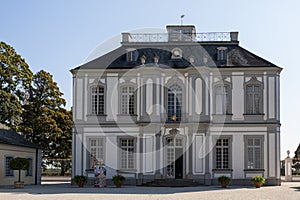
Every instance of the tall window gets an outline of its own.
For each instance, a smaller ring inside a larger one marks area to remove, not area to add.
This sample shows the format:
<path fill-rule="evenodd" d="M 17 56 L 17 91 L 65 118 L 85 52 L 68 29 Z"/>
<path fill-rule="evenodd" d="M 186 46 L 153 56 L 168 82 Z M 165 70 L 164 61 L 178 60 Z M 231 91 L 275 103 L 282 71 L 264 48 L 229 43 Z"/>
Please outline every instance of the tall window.
<path fill-rule="evenodd" d="M 215 165 L 216 169 L 229 169 L 229 139 L 227 138 L 223 138 L 225 139 L 217 139 L 216 145 L 215 156 Z"/>
<path fill-rule="evenodd" d="M 263 168 L 263 159 L 262 152 L 263 154 L 262 145 L 263 139 L 262 137 L 260 138 L 247 138 L 246 141 L 246 168 L 249 169 L 259 169 Z"/>
<path fill-rule="evenodd" d="M 168 121 L 181 121 L 182 113 L 182 88 L 178 85 L 172 85 L 168 90 L 168 102 L 167 100 Z"/>
<path fill-rule="evenodd" d="M 121 168 L 124 169 L 134 169 L 135 167 L 135 159 L 134 154 L 135 150 L 134 139 L 122 139 L 120 140 L 121 156 Z"/>
<path fill-rule="evenodd" d="M 96 86 L 98 87 L 94 87 L 91 89 L 92 101 L 92 114 L 101 115 L 105 114 L 104 113 L 104 87 Z"/>
<path fill-rule="evenodd" d="M 261 85 L 255 84 L 248 84 L 246 87 L 246 113 L 249 114 L 261 114 L 262 112 L 262 92 Z"/>
<path fill-rule="evenodd" d="M 101 160 L 104 161 L 104 142 L 103 138 L 90 138 L 89 141 L 89 148 L 90 154 L 92 159 L 95 159 L 99 161 Z"/>
<path fill-rule="evenodd" d="M 215 86 L 215 114 L 229 114 L 230 112 L 230 103 L 229 86 L 227 85 L 219 85 Z"/>
<path fill-rule="evenodd" d="M 9 168 L 9 164 L 10 160 L 14 157 L 8 156 L 6 156 L 5 159 L 5 176 L 14 176 L 14 171 Z"/>
<path fill-rule="evenodd" d="M 33 174 L 33 162 L 32 158 L 28 158 L 29 162 L 29 168 L 26 172 L 26 176 L 32 176 Z"/>
<path fill-rule="evenodd" d="M 135 94 L 134 87 L 130 87 L 130 86 L 128 87 L 122 87 L 121 90 L 121 114 L 131 115 L 135 114 Z"/>

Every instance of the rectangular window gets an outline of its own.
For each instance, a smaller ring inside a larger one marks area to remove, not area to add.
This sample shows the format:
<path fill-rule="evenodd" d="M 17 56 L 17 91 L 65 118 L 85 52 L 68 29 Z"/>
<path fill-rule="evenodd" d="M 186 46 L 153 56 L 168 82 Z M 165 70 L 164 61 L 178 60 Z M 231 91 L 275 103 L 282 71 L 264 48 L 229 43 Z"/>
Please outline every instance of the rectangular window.
<path fill-rule="evenodd" d="M 229 86 L 228 86 L 219 85 L 215 87 L 215 114 L 228 114 L 230 113 L 229 109 L 230 107 L 229 90 Z"/>
<path fill-rule="evenodd" d="M 121 169 L 135 169 L 135 154 L 134 156 L 135 150 L 135 140 L 133 139 L 122 139 L 120 140 L 121 156 Z"/>
<path fill-rule="evenodd" d="M 260 108 L 262 108 L 261 103 L 262 105 L 261 97 L 262 99 L 261 88 L 259 85 L 247 85 L 246 90 L 246 96 L 247 106 L 246 108 L 247 114 L 260 114 L 262 109 Z"/>
<path fill-rule="evenodd" d="M 135 113 L 135 91 L 134 87 L 122 87 L 121 90 L 121 114 L 130 115 L 134 115 Z"/>
<path fill-rule="evenodd" d="M 91 90 L 92 109 L 92 114 L 101 115 L 105 114 L 104 113 L 104 88 L 102 87 L 93 87 Z"/>
<path fill-rule="evenodd" d="M 251 138 L 247 138 L 245 142 L 246 142 L 246 149 L 245 147 L 246 153 L 246 168 L 249 169 L 259 169 L 263 168 L 263 149 L 262 147 L 263 139 L 262 137 L 258 138 L 255 137 Z"/>
<path fill-rule="evenodd" d="M 95 159 L 99 161 L 102 160 L 104 163 L 104 139 L 102 138 L 90 138 L 89 141 L 89 151 L 92 159 Z"/>
<path fill-rule="evenodd" d="M 33 162 L 32 158 L 28 158 L 29 162 L 29 168 L 26 172 L 26 176 L 33 176 Z"/>
<path fill-rule="evenodd" d="M 229 139 L 227 138 L 225 139 L 217 139 L 215 150 L 215 165 L 216 169 L 229 169 Z"/>
<path fill-rule="evenodd" d="M 5 159 L 5 176 L 14 176 L 14 171 L 9 169 L 9 164 L 10 160 L 14 157 L 8 156 L 6 156 Z"/>

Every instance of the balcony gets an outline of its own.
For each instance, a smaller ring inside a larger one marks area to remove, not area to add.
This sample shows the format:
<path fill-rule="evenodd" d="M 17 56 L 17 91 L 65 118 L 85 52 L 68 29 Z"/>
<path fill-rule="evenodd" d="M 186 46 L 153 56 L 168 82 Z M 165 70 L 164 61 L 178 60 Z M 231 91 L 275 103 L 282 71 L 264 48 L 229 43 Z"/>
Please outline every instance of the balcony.
<path fill-rule="evenodd" d="M 207 33 L 122 33 L 122 42 L 125 43 L 152 43 L 173 42 L 237 42 L 238 40 L 238 32 L 209 32 Z"/>

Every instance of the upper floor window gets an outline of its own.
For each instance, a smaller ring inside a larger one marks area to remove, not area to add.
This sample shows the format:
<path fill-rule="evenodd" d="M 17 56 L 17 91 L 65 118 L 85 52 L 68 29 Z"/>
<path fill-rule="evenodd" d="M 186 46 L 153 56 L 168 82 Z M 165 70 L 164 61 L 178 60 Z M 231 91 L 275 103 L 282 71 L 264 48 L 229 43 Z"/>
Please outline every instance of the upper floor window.
<path fill-rule="evenodd" d="M 121 87 L 121 114 L 130 115 L 134 115 L 135 113 L 135 91 L 134 87 L 130 86 L 124 86 L 126 87 Z"/>
<path fill-rule="evenodd" d="M 182 109 L 182 89 L 179 85 L 175 84 L 176 85 L 172 85 L 168 90 L 167 103 L 168 121 L 181 121 Z"/>
<path fill-rule="evenodd" d="M 9 167 L 9 163 L 11 159 L 12 159 L 14 158 L 10 156 L 6 156 L 5 159 L 5 176 L 14 176 L 14 170 L 11 170 Z"/>
<path fill-rule="evenodd" d="M 230 97 L 230 86 L 228 85 L 216 85 L 215 88 L 215 114 L 230 114 L 230 102 L 231 104 Z"/>
<path fill-rule="evenodd" d="M 217 50 L 217 60 L 219 61 L 223 61 L 227 60 L 227 47 L 218 47 Z"/>
<path fill-rule="evenodd" d="M 246 85 L 246 114 L 259 114 L 263 113 L 263 105 L 262 107 L 263 99 L 262 101 L 263 96 L 262 91 L 262 87 L 261 83 L 257 81 L 256 83 L 254 82 L 250 83 Z"/>
<path fill-rule="evenodd" d="M 92 108 L 92 114 L 101 115 L 105 114 L 104 113 L 104 105 L 105 101 L 104 94 L 104 87 L 98 86 L 94 87 L 93 86 L 91 90 Z"/>
<path fill-rule="evenodd" d="M 127 49 L 126 56 L 127 62 L 132 62 L 137 61 L 138 57 L 138 51 L 136 49 L 130 48 L 131 49 Z"/>

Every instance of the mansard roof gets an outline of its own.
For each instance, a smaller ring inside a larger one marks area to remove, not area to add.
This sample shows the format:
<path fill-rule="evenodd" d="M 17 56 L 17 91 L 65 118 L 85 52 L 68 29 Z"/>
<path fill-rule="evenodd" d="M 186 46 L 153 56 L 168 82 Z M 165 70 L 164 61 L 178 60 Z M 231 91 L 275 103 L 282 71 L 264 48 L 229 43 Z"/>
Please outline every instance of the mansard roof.
<path fill-rule="evenodd" d="M 225 42 L 211 43 L 205 43 L 197 42 L 192 44 L 186 43 L 187 44 L 165 43 L 155 43 L 152 45 L 147 44 L 143 45 L 124 45 L 106 54 L 95 59 L 74 69 L 129 69 L 138 67 L 142 65 L 140 57 L 145 56 L 145 64 L 153 65 L 155 56 L 158 56 L 158 67 L 184 68 L 194 66 L 205 66 L 215 68 L 255 67 L 278 67 L 270 62 L 239 46 L 238 43 Z M 129 62 L 126 57 L 126 53 L 128 49 L 136 49 L 136 60 Z M 217 52 L 220 47 L 226 50 L 227 57 L 226 60 L 218 60 Z M 179 48 L 182 52 L 182 58 L 172 58 L 172 49 Z M 193 57 L 193 62 L 191 62 L 190 57 Z"/>
<path fill-rule="evenodd" d="M 8 128 L 3 125 L 0 124 L 0 143 L 5 144 L 20 146 L 32 148 L 39 148 L 38 146 L 25 139 L 25 138 L 13 130 Z"/>

